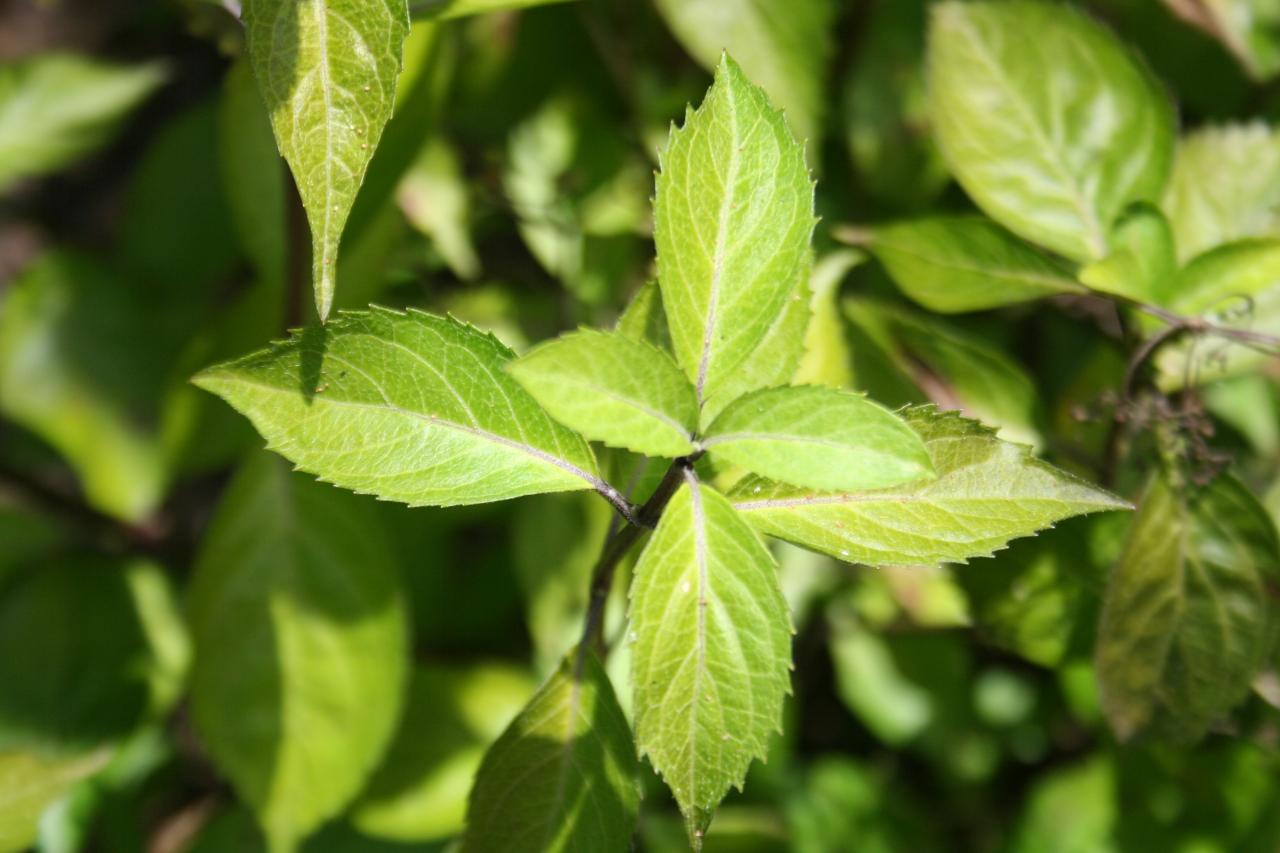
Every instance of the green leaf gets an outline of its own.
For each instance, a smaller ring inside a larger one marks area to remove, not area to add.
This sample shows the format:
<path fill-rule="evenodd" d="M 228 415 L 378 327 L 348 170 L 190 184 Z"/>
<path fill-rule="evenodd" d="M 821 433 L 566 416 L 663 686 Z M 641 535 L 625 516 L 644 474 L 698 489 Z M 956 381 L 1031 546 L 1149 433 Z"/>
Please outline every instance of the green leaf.
<path fill-rule="evenodd" d="M 691 478 L 670 502 L 635 568 L 631 592 L 632 674 L 637 744 L 676 796 L 696 849 L 718 803 L 733 785 L 741 786 L 752 759 L 765 757 L 772 732 L 780 730 L 783 700 L 789 689 L 791 623 L 771 555 L 722 495 Z"/>
<path fill-rule="evenodd" d="M 289 248 L 287 194 L 286 180 L 272 133 L 270 120 L 255 83 L 247 58 L 240 58 L 225 74 L 218 110 L 218 149 L 222 182 L 235 231 L 258 276 L 276 289 L 278 302 L 283 307 Z"/>
<path fill-rule="evenodd" d="M 901 222 L 875 229 L 868 246 L 902 291 L 916 302 L 936 312 L 953 313 L 986 309 L 1081 290 L 1061 266 L 993 222 L 979 217 L 935 217 Z"/>
<path fill-rule="evenodd" d="M 859 489 L 880 488 L 929 478 L 933 467 L 923 443 L 913 430 L 893 413 L 857 393 L 816 386 L 797 386 L 761 390 L 744 396 L 724 410 L 710 426 L 702 445 L 716 455 L 766 477 L 799 486 L 821 489 Z"/>
<path fill-rule="evenodd" d="M 825 87 L 828 64 L 834 49 L 833 37 L 836 6 L 831 0 L 658 0 L 657 8 L 683 47 L 708 71 L 716 68 L 726 50 L 743 66 L 746 76 L 757 82 L 775 104 L 788 115 L 799 139 L 818 141 L 827 102 Z"/>
<path fill-rule="evenodd" d="M 650 344 L 620 334 L 584 329 L 543 344 L 509 364 L 508 371 L 554 418 L 590 439 L 651 456 L 676 458 L 693 452 L 692 435 L 698 424 L 698 403 L 695 392 L 672 357 Z"/>
<path fill-rule="evenodd" d="M 1041 441 L 1037 426 L 1037 392 L 1030 375 L 989 337 L 981 337 L 933 316 L 857 298 L 847 298 L 843 305 L 846 316 L 888 353 L 898 371 L 907 376 L 924 393 L 908 399 L 910 402 L 929 400 L 946 409 L 958 409 L 976 419 L 999 427 L 1002 438 L 1037 445 Z M 864 357 L 871 355 L 870 347 L 862 347 Z M 887 397 L 896 401 L 899 395 Z"/>
<path fill-rule="evenodd" d="M 1010 849 L 1012 853 L 1117 853 L 1123 848 L 1116 842 L 1115 831 L 1119 815 L 1116 773 L 1108 756 L 1100 752 L 1078 764 L 1055 769 L 1040 776 L 1027 796 Z"/>
<path fill-rule="evenodd" d="M 991 429 L 953 413 L 938 413 L 931 405 L 907 409 L 900 415 L 919 434 L 932 458 L 937 478 L 927 482 L 873 491 L 818 494 L 749 476 L 729 493 L 735 508 L 760 531 L 845 560 L 870 565 L 907 565 L 960 562 L 994 553 L 1014 538 L 1030 535 L 1065 518 L 1090 512 L 1129 508 L 1127 503 L 1033 457 L 1027 447 L 999 440 Z"/>
<path fill-rule="evenodd" d="M 399 718 L 407 672 L 407 622 L 403 597 L 385 534 L 366 502 L 289 471 L 281 461 L 262 453 L 241 470 L 224 495 L 198 557 L 190 595 L 190 617 L 196 652 L 191 683 L 192 717 L 211 758 L 258 817 L 275 850 L 292 851 L 303 837 L 343 810 L 359 792 L 390 741 Z"/>
<path fill-rule="evenodd" d="M 720 385 L 717 391 L 703 402 L 700 421 L 704 427 L 717 417 L 724 408 L 745 394 L 758 389 L 786 385 L 795 377 L 804 354 L 805 333 L 811 318 L 810 302 L 812 298 L 807 277 L 798 281 L 781 308 L 773 318 L 759 343 Z"/>
<path fill-rule="evenodd" d="M 46 53 L 0 68 L 0 192 L 17 179 L 42 175 L 60 169 L 109 141 L 125 117 L 161 84 L 166 76 L 161 66 L 155 63 L 127 66 L 101 62 L 80 56 Z"/>
<path fill-rule="evenodd" d="M 438 19 L 443 20 L 493 12 L 521 9 L 569 1 L 567 0 L 414 0 L 409 6 L 414 19 Z"/>
<path fill-rule="evenodd" d="M 594 656 L 571 654 L 484 756 L 471 796 L 462 853 L 581 851 L 627 850 L 637 820 L 640 796 L 637 762 L 631 732 L 605 672 Z"/>
<path fill-rule="evenodd" d="M 1171 179 L 1165 193 L 1163 205 L 1174 229 L 1180 261 L 1185 261 L 1222 244 L 1253 237 L 1280 237 L 1280 132 L 1260 122 L 1201 128 L 1180 140 Z"/>
<path fill-rule="evenodd" d="M 837 388 L 853 387 L 852 356 L 846 336 L 846 325 L 840 309 L 840 286 L 851 269 L 864 261 L 866 256 L 860 251 L 851 249 L 831 252 L 815 264 L 810 284 L 811 291 L 808 322 L 803 339 L 803 352 L 800 362 L 791 379 L 795 384 L 814 384 Z M 785 380 L 770 385 L 785 384 Z"/>
<path fill-rule="evenodd" d="M 1177 271 L 1174 238 L 1170 224 L 1158 208 L 1146 202 L 1137 202 L 1124 212 L 1110 231 L 1110 251 L 1104 259 L 1083 268 L 1079 274 L 1080 281 L 1092 289 L 1145 303 L 1164 304 L 1174 290 Z"/>
<path fill-rule="evenodd" d="M 0 853 L 19 853 L 30 848 L 36 839 L 39 820 L 45 809 L 81 780 L 90 776 L 106 765 L 111 755 L 111 749 L 103 748 L 79 755 L 50 755 L 39 752 L 0 751 Z"/>
<path fill-rule="evenodd" d="M 634 295 L 618 319 L 614 329 L 617 333 L 635 340 L 647 342 L 660 349 L 667 351 L 671 350 L 670 334 L 659 287 L 656 281 L 648 281 Z"/>
<path fill-rule="evenodd" d="M 485 751 L 523 707 L 536 686 L 524 672 L 508 666 L 486 665 L 463 668 L 418 667 L 411 677 L 404 714 L 386 756 L 351 810 L 351 822 L 365 835 L 404 842 L 438 840 L 459 834 L 465 825 L 467 797 Z"/>
<path fill-rule="evenodd" d="M 342 230 L 379 139 L 392 113 L 403 42 L 410 26 L 406 0 L 247 0 L 244 11 L 249 57 L 269 112 L 278 147 L 291 168 L 311 226 L 313 250 L 313 280 L 317 310 L 322 321 L 327 319 L 334 294 L 337 257 Z"/>
<path fill-rule="evenodd" d="M 123 739 L 141 723 L 166 713 L 178 697 L 189 659 L 189 645 L 174 596 L 160 567 L 141 560 L 126 561 L 86 555 L 43 560 L 16 572 L 0 596 L 0 730 L 0 750 L 34 746 L 46 751 L 83 749 Z"/>
<path fill-rule="evenodd" d="M 1108 254 L 1108 228 L 1132 200 L 1159 200 L 1173 157 L 1175 117 L 1167 96 L 1113 35 L 1080 12 L 1064 4 L 1033 2 L 944 2 L 933 7 L 928 36 L 928 81 L 936 138 L 958 181 L 986 213 L 1020 236 L 1078 261 L 1097 260 Z"/>
<path fill-rule="evenodd" d="M 451 271 L 460 278 L 471 281 L 480 275 L 480 264 L 469 233 L 470 199 L 458 156 L 453 147 L 443 137 L 433 136 L 424 143 L 416 159 L 400 182 L 396 193 L 398 204 L 411 224 L 429 237 Z"/>
<path fill-rule="evenodd" d="M 1280 240 L 1252 239 L 1224 245 L 1197 257 L 1181 271 L 1175 284 L 1175 294 L 1169 303 L 1174 312 L 1187 316 L 1199 316 L 1215 325 L 1243 329 L 1259 334 L 1280 335 Z M 1272 349 L 1231 344 L 1210 336 L 1163 348 L 1157 357 L 1162 387 L 1173 389 L 1188 381 L 1202 381 L 1236 375 L 1256 367 L 1275 357 Z"/>
<path fill-rule="evenodd" d="M 674 131 L 662 156 L 655 201 L 655 232 L 660 286 L 677 359 L 696 387 L 701 401 L 714 396 L 765 337 L 788 297 L 808 276 L 811 236 L 816 221 L 813 214 L 813 186 L 805 166 L 803 149 L 793 138 L 781 114 L 770 107 L 762 91 L 749 82 L 737 64 L 726 55 L 717 69 L 715 82 L 699 110 L 687 113 L 684 127 Z"/>
<path fill-rule="evenodd" d="M 205 371 L 194 379 L 199 386 L 218 394 L 251 419 L 271 446 L 303 470 L 348 489 L 414 505 L 448 506 L 501 500 L 534 493 L 572 490 L 600 485 L 594 458 L 586 441 L 553 421 L 504 369 L 514 355 L 496 339 L 458 321 L 415 311 L 405 314 L 377 307 L 366 313 L 343 313 L 327 326 L 312 328 L 267 350 Z"/>
<path fill-rule="evenodd" d="M 1259 502 L 1237 481 L 1226 476 L 1184 495 L 1162 477 L 1155 478 L 1146 490 L 1124 551 L 1109 580 L 1098 633 L 1095 662 L 1102 707 L 1116 735 L 1125 741 L 1149 726 L 1182 739 L 1196 739 L 1249 693 L 1251 682 L 1273 648 L 1277 616 L 1272 590 L 1280 579 L 1280 546 L 1274 525 Z"/>

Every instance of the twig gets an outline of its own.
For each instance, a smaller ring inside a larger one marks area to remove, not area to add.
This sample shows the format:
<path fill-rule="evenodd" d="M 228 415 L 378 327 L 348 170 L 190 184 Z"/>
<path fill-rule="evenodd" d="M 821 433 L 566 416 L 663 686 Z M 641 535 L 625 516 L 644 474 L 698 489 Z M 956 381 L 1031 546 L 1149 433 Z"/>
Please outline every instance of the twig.
<path fill-rule="evenodd" d="M 588 605 L 576 668 L 580 671 L 585 655 L 589 650 L 602 654 L 605 650 L 603 639 L 603 621 L 604 611 L 617 565 L 643 533 L 655 526 L 667 504 L 684 480 L 685 470 L 690 470 L 697 456 L 690 456 L 673 461 L 652 496 L 634 514 L 634 520 L 628 518 L 629 524 L 617 532 L 607 541 L 593 570 Z"/>

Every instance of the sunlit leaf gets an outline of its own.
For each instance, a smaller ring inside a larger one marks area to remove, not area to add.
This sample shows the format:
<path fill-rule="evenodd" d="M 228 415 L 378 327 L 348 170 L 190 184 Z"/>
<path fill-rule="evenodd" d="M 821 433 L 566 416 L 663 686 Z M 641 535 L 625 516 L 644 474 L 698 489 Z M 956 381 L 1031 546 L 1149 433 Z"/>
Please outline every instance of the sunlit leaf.
<path fill-rule="evenodd" d="M 275 850 L 289 851 L 322 823 L 343 810 L 359 792 L 391 740 L 400 712 L 407 673 L 407 622 L 402 591 L 384 531 L 362 500 L 289 471 L 284 462 L 264 454 L 254 457 L 228 488 L 200 551 L 191 590 L 190 615 L 195 647 L 191 694 L 193 720 L 212 759 L 257 816 Z"/>
<path fill-rule="evenodd" d="M 807 281 L 813 226 L 813 187 L 805 166 L 803 149 L 793 138 L 780 112 L 775 111 L 733 60 L 725 56 L 717 70 L 716 81 L 698 110 L 688 112 L 683 128 L 674 131 L 662 157 L 655 201 L 655 229 L 660 285 L 677 359 L 695 385 L 701 401 L 712 397 L 759 344 L 799 281 Z"/>
<path fill-rule="evenodd" d="M 694 846 L 698 848 L 713 812 L 732 785 L 741 786 L 752 759 L 765 757 L 771 733 L 780 728 L 783 699 L 789 690 L 790 622 L 771 555 L 722 495 L 694 481 L 674 496 L 635 568 L 631 596 L 632 675 L 637 744 L 673 792 L 685 817 Z"/>
<path fill-rule="evenodd" d="M 797 386 L 761 390 L 744 396 L 725 409 L 708 428 L 702 444 L 714 454 L 755 473 L 798 486 L 821 489 L 865 489 L 885 487 L 929 478 L 933 472 L 929 456 L 918 435 L 894 414 L 857 393 L 816 386 Z"/>
<path fill-rule="evenodd" d="M 1157 207 L 1145 202 L 1140 202 L 1133 205 L 1118 218 L 1109 235 L 1110 250 L 1105 258 L 1082 269 L 1079 275 L 1080 281 L 1093 289 L 1143 303 L 1164 304 L 1174 290 L 1177 266 L 1174 238 L 1170 224 Z"/>
<path fill-rule="evenodd" d="M 986 213 L 1020 236 L 1076 260 L 1097 260 L 1108 254 L 1108 230 L 1116 216 L 1133 200 L 1159 201 L 1174 153 L 1174 115 L 1167 96 L 1113 35 L 1079 11 L 1064 4 L 1033 2 L 944 2 L 933 7 L 929 28 L 928 77 L 935 136 L 959 183 Z"/>
<path fill-rule="evenodd" d="M 521 9 L 569 1 L 567 0 L 410 0 L 410 10 L 414 18 L 435 19 L 443 20 L 485 13 Z"/>
<path fill-rule="evenodd" d="M 729 495 L 734 506 L 757 530 L 848 561 L 873 565 L 902 565 L 956 562 L 991 554 L 1017 537 L 1030 535 L 1064 518 L 1097 511 L 1127 508 L 1127 503 L 1033 457 L 1028 447 L 1002 441 L 988 428 L 953 413 L 938 413 L 932 406 L 905 410 L 901 416 L 919 434 L 930 454 L 938 478 L 920 483 L 871 491 L 825 494 L 750 477 L 737 484 Z"/>
<path fill-rule="evenodd" d="M 404 713 L 398 730 L 383 760 L 350 812 L 353 824 L 366 835 L 405 842 L 434 840 L 459 834 L 464 825 L 467 797 L 485 751 L 523 707 L 536 686 L 523 671 L 506 666 L 486 665 L 465 667 L 418 666 L 410 680 Z"/>
<path fill-rule="evenodd" d="M 1110 576 L 1099 628 L 1095 659 L 1102 706 L 1116 735 L 1124 741 L 1150 726 L 1184 739 L 1195 739 L 1248 694 L 1252 680 L 1273 648 L 1277 616 L 1273 593 L 1280 578 L 1280 546 L 1274 525 L 1258 501 L 1236 480 L 1222 476 L 1206 488 L 1183 493 L 1158 476 L 1144 494 L 1123 554 Z"/>
<path fill-rule="evenodd" d="M 477 775 L 467 814 L 468 828 L 462 844 L 462 853 L 547 853 L 551 851 L 622 850 L 628 848 L 639 809 L 638 765 L 630 728 L 615 697 L 607 675 L 593 655 L 580 658 L 575 651 L 538 692 L 487 753 Z"/>
<path fill-rule="evenodd" d="M 392 111 L 403 42 L 409 30 L 409 16 L 405 0 L 247 0 L 244 11 L 249 57 L 269 112 L 278 147 L 290 166 L 311 226 L 315 299 L 321 321 L 327 318 L 333 298 L 338 250 L 342 231 L 371 158 Z"/>
<path fill-rule="evenodd" d="M 101 748 L 90 752 L 76 755 L 49 755 L 38 752 L 0 751 L 0 853 L 19 853 L 30 848 L 36 839 L 38 822 L 43 811 L 76 783 L 101 769 L 110 760 L 110 748 Z"/>
<path fill-rule="evenodd" d="M 693 452 L 691 439 L 698 422 L 698 403 L 695 392 L 674 360 L 662 350 L 624 335 L 584 329 L 540 345 L 510 364 L 507 371 L 556 419 L 590 439 L 651 456 L 677 457 Z"/>
<path fill-rule="evenodd" d="M 204 371 L 194 381 L 224 398 L 253 421 L 270 446 L 310 473 L 348 489 L 414 505 L 454 505 L 495 501 L 533 493 L 590 488 L 599 483 L 592 451 L 582 439 L 553 421 L 504 369 L 514 355 L 494 338 L 456 320 L 414 311 L 405 314 L 376 308 L 370 312 L 342 314 L 326 326 L 308 330 L 265 351 Z"/>
<path fill-rule="evenodd" d="M 807 327 L 804 334 L 804 352 L 792 379 L 794 384 L 814 384 L 837 388 L 853 387 L 851 356 L 839 300 L 840 286 L 849 271 L 864 260 L 865 254 L 855 250 L 841 250 L 825 256 L 815 264 L 810 284 L 810 309 Z"/>

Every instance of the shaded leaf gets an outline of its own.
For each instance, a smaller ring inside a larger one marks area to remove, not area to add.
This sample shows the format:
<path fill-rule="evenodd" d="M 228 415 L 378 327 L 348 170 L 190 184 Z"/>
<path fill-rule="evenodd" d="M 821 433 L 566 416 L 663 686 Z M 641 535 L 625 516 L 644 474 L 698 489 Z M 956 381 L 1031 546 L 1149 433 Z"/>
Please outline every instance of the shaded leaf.
<path fill-rule="evenodd" d="M 692 435 L 698 424 L 698 402 L 694 390 L 670 355 L 645 342 L 619 334 L 584 329 L 542 344 L 510 364 L 506 370 L 556 419 L 590 439 L 647 455 L 674 458 L 693 452 Z"/>
<path fill-rule="evenodd" d="M 153 63 L 125 66 L 68 54 L 46 53 L 0 68 L 0 191 L 19 178 L 37 176 L 60 169 L 109 141 L 125 117 L 163 82 L 165 74 L 161 66 Z"/>
<path fill-rule="evenodd" d="M 798 282 L 807 281 L 813 226 L 813 186 L 805 166 L 803 150 L 790 133 L 780 112 L 775 111 L 732 59 L 725 57 L 716 71 L 716 81 L 698 110 L 688 112 L 684 127 L 674 131 L 662 156 L 655 201 L 655 230 L 660 286 L 677 358 L 704 401 L 715 395 L 762 340 Z"/>
<path fill-rule="evenodd" d="M 928 454 L 918 435 L 893 413 L 857 393 L 816 386 L 797 386 L 761 390 L 742 397 L 723 411 L 707 430 L 702 446 L 721 457 L 763 476 L 800 486 L 822 489 L 857 489 L 880 488 L 929 478 L 933 468 Z"/>
<path fill-rule="evenodd" d="M 1015 538 L 1030 535 L 1065 518 L 1090 512 L 1127 508 L 1127 503 L 1033 457 L 1029 448 L 999 440 L 991 429 L 952 413 L 940 413 L 930 405 L 905 410 L 901 416 L 916 431 L 929 451 L 937 476 L 935 480 L 888 489 L 843 493 L 817 493 L 752 477 L 742 480 L 729 494 L 734 507 L 760 531 L 845 560 L 870 565 L 902 565 L 959 562 L 993 553 Z"/>
<path fill-rule="evenodd" d="M 416 0 L 409 5 L 414 19 L 437 19 L 444 20 L 491 12 L 521 9 L 569 1 L 567 0 Z"/>
<path fill-rule="evenodd" d="M 257 816 L 275 850 L 291 850 L 322 823 L 342 811 L 360 791 L 390 741 L 399 717 L 407 671 L 407 621 L 403 596 L 385 533 L 362 500 L 288 471 L 282 461 L 262 453 L 242 469 L 225 494 L 198 557 L 190 595 L 190 617 L 196 652 L 191 685 L 192 716 L 210 757 Z"/>
<path fill-rule="evenodd" d="M 852 359 L 839 300 L 840 286 L 849 271 L 865 259 L 865 254 L 856 250 L 842 250 L 826 255 L 815 264 L 810 284 L 811 291 L 808 322 L 803 339 L 804 350 L 800 363 L 791 379 L 796 384 L 814 384 L 837 388 L 853 387 Z M 782 380 L 769 385 L 786 384 Z"/>
<path fill-rule="evenodd" d="M 290 166 L 310 222 L 313 247 L 313 278 L 317 311 L 322 321 L 326 319 L 333 299 L 338 249 L 343 228 L 378 141 L 392 112 L 403 43 L 410 27 L 406 0 L 248 0 L 244 12 L 249 57 L 269 112 L 278 147 Z"/>
<path fill-rule="evenodd" d="M 789 690 L 790 622 L 771 555 L 722 495 L 690 478 L 668 505 L 634 572 L 631 593 L 632 674 L 637 745 L 675 794 L 696 849 L 716 807 L 732 785 L 741 786 L 752 759 L 765 757 L 771 733 L 780 729 L 782 704 Z"/>
<path fill-rule="evenodd" d="M 1222 43 L 1237 59 L 1250 76 L 1259 81 L 1268 80 L 1280 72 L 1280 6 L 1269 0 L 1164 0 L 1175 13 Z"/>
<path fill-rule="evenodd" d="M 633 339 L 647 342 L 663 350 L 670 351 L 671 343 L 667 320 L 662 303 L 661 291 L 656 281 L 648 281 L 636 292 L 618 319 L 614 329 L 617 333 Z"/>
<path fill-rule="evenodd" d="M 468 827 L 462 846 L 463 853 L 623 850 L 628 847 L 639 809 L 638 767 L 629 725 L 617 702 L 607 675 L 594 656 L 571 654 L 488 751 L 477 774 L 467 815 Z"/>
<path fill-rule="evenodd" d="M 46 751 L 83 749 L 123 739 L 142 722 L 166 713 L 179 696 L 189 659 L 189 644 L 173 593 L 160 567 L 148 562 L 83 556 L 41 562 L 17 571 L 0 596 L 0 744 L 0 749 L 36 747 Z"/>
<path fill-rule="evenodd" d="M 1146 490 L 1123 553 L 1109 580 L 1098 633 L 1095 662 L 1102 707 L 1116 735 L 1125 741 L 1149 726 L 1183 739 L 1199 739 L 1211 724 L 1246 697 L 1250 684 L 1274 646 L 1277 617 L 1274 595 L 1280 579 L 1280 546 L 1273 523 L 1257 500 L 1236 480 L 1223 476 L 1205 488 L 1183 495 L 1162 477 L 1155 477 Z"/>
<path fill-rule="evenodd" d="M 553 421 L 504 369 L 514 354 L 492 337 L 455 320 L 414 311 L 405 314 L 376 307 L 368 313 L 344 313 L 325 327 L 313 328 L 267 350 L 202 372 L 194 382 L 221 396 L 250 418 L 271 446 L 303 470 L 348 489 L 414 505 L 453 505 L 487 502 L 529 494 L 593 487 L 599 483 L 592 451 L 582 439 Z"/>
<path fill-rule="evenodd" d="M 868 246 L 904 293 L 918 303 L 936 312 L 949 313 L 979 310 L 1082 290 L 1062 267 L 993 222 L 979 217 L 937 217 L 900 222 L 875 229 Z"/>
<path fill-rule="evenodd" d="M 430 237 L 436 249 L 454 274 L 464 279 L 474 279 L 480 274 L 480 264 L 469 234 L 470 204 L 468 190 L 456 152 L 445 139 L 437 136 L 426 140 L 417 158 L 399 183 L 396 193 L 397 201 L 409 222 L 420 231 Z"/>
<path fill-rule="evenodd" d="M 1173 156 L 1175 119 L 1168 97 L 1112 34 L 1069 5 L 1037 2 L 945 2 L 932 7 L 928 41 L 928 77 L 935 136 L 959 183 L 986 213 L 1018 235 L 1078 261 L 1105 257 L 1111 223 L 1130 201 L 1159 199 Z"/>
<path fill-rule="evenodd" d="M 410 680 L 404 713 L 394 740 L 351 811 L 351 819 L 356 828 L 367 835 L 405 842 L 435 840 L 459 834 L 465 823 L 467 797 L 485 751 L 523 707 L 536 686 L 523 671 L 506 666 L 484 665 L 464 668 L 417 667 Z"/>

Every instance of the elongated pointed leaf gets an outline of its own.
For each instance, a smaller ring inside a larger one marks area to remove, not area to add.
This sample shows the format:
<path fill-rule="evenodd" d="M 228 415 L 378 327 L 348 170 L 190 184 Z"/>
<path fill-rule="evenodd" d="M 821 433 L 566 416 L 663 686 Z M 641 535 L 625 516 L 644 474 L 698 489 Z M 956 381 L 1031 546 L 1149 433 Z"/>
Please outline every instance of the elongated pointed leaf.
<path fill-rule="evenodd" d="M 581 438 L 553 421 L 504 369 L 514 355 L 496 339 L 456 320 L 413 311 L 406 314 L 376 308 L 370 312 L 343 314 L 325 327 L 311 329 L 265 351 L 203 372 L 193 381 L 219 395 L 251 419 L 273 448 L 308 472 L 348 489 L 414 505 L 458 505 L 500 500 L 528 494 L 588 488 L 599 483 L 592 451 Z"/>
<path fill-rule="evenodd" d="M 788 296 L 808 275 L 810 239 L 814 225 L 813 188 L 805 165 L 803 149 L 761 91 L 748 80 L 736 63 L 725 55 L 703 105 L 687 114 L 684 127 L 674 131 L 662 156 L 655 198 L 655 234 L 660 286 L 677 359 L 695 385 L 702 401 L 714 396 L 763 339 Z"/>
<path fill-rule="evenodd" d="M 946 2 L 934 6 L 929 27 L 928 78 L 936 138 L 958 181 L 985 212 L 1018 235 L 1076 260 L 1097 260 L 1107 255 L 1109 227 L 1124 207 L 1134 200 L 1158 201 L 1172 161 L 1175 123 L 1168 97 L 1111 33 L 1066 4 L 1035 2 Z"/>
<path fill-rule="evenodd" d="M 414 19 L 438 19 L 443 20 L 493 12 L 512 10 L 564 2 L 569 0 L 421 0 L 412 4 L 411 8 Z"/>
<path fill-rule="evenodd" d="M 741 785 L 752 759 L 765 757 L 769 735 L 779 728 L 783 700 L 789 690 L 790 622 L 771 554 L 721 494 L 693 481 L 674 496 L 636 566 L 631 593 L 632 673 L 637 744 L 671 788 L 684 815 L 696 847 L 717 805 L 732 785 Z"/>
<path fill-rule="evenodd" d="M 608 676 L 594 656 L 586 656 L 578 669 L 577 654 L 571 654 L 485 755 L 471 795 L 462 853 L 568 853 L 572 851 L 627 850 L 637 820 L 639 804 L 638 764 L 629 726 L 613 692 Z"/>
<path fill-rule="evenodd" d="M 872 565 L 907 565 L 959 562 L 993 553 L 1015 538 L 1030 535 L 1067 517 L 1098 511 L 1128 508 L 1127 502 L 1034 458 L 1027 447 L 999 440 L 991 429 L 953 413 L 940 413 L 930 405 L 907 409 L 901 416 L 918 434 L 931 454 L 936 480 L 881 490 L 839 493 L 817 493 L 752 477 L 740 482 L 729 495 L 734 506 L 757 530 L 848 561 Z"/>
<path fill-rule="evenodd" d="M 993 222 L 979 217 L 939 217 L 906 221 L 875 229 L 869 247 L 902 291 L 918 303 L 936 312 L 953 313 L 986 309 L 1066 293 L 1083 291 L 1062 267 Z"/>
<path fill-rule="evenodd" d="M 1252 237 L 1280 236 L 1280 132 L 1260 122 L 1204 128 L 1185 136 L 1180 142 L 1163 205 L 1174 229 L 1179 259 L 1184 262 L 1219 245 Z"/>
<path fill-rule="evenodd" d="M 758 474 L 793 485 L 821 489 L 857 489 L 880 488 L 929 478 L 934 467 L 919 435 L 893 413 L 857 393 L 816 386 L 771 388 L 748 394 L 729 406 L 708 429 L 703 445 L 716 455 Z"/>
<path fill-rule="evenodd" d="M 859 250 L 847 249 L 829 253 L 815 264 L 810 285 L 808 320 L 803 339 L 803 352 L 800 363 L 791 379 L 796 384 L 814 384 L 837 388 L 854 387 L 852 355 L 840 306 L 840 287 L 848 272 L 866 259 L 866 255 Z"/>
<path fill-rule="evenodd" d="M 698 424 L 698 402 L 693 388 L 671 356 L 650 344 L 619 334 L 585 329 L 541 345 L 509 365 L 507 370 L 554 418 L 591 439 L 647 455 L 674 458 L 692 452 L 691 437 Z"/>
<path fill-rule="evenodd" d="M 1199 738 L 1211 723 L 1241 701 L 1273 647 L 1279 619 L 1273 591 L 1280 582 L 1280 551 L 1274 526 L 1259 502 L 1237 481 L 1226 477 L 1183 497 L 1161 477 L 1149 485 L 1123 553 L 1109 580 L 1098 636 L 1095 661 L 1102 706 L 1116 734 L 1124 740 L 1151 724 L 1176 737 Z"/>
<path fill-rule="evenodd" d="M 406 608 L 385 534 L 363 500 L 288 471 L 283 461 L 262 454 L 245 467 L 226 493 L 199 555 L 191 592 L 190 613 L 196 651 L 191 687 L 193 719 L 210 756 L 261 822 L 274 850 L 289 850 L 319 825 L 341 811 L 357 795 L 395 732 L 408 668 Z"/>
<path fill-rule="evenodd" d="M 277 143 L 292 171 L 311 226 L 313 250 L 313 279 L 317 311 L 322 321 L 326 319 L 333 299 L 338 249 L 342 231 L 380 136 L 392 113 L 403 42 L 410 26 L 406 0 L 246 0 L 244 11 L 248 51 L 259 86 L 268 107 Z"/>

